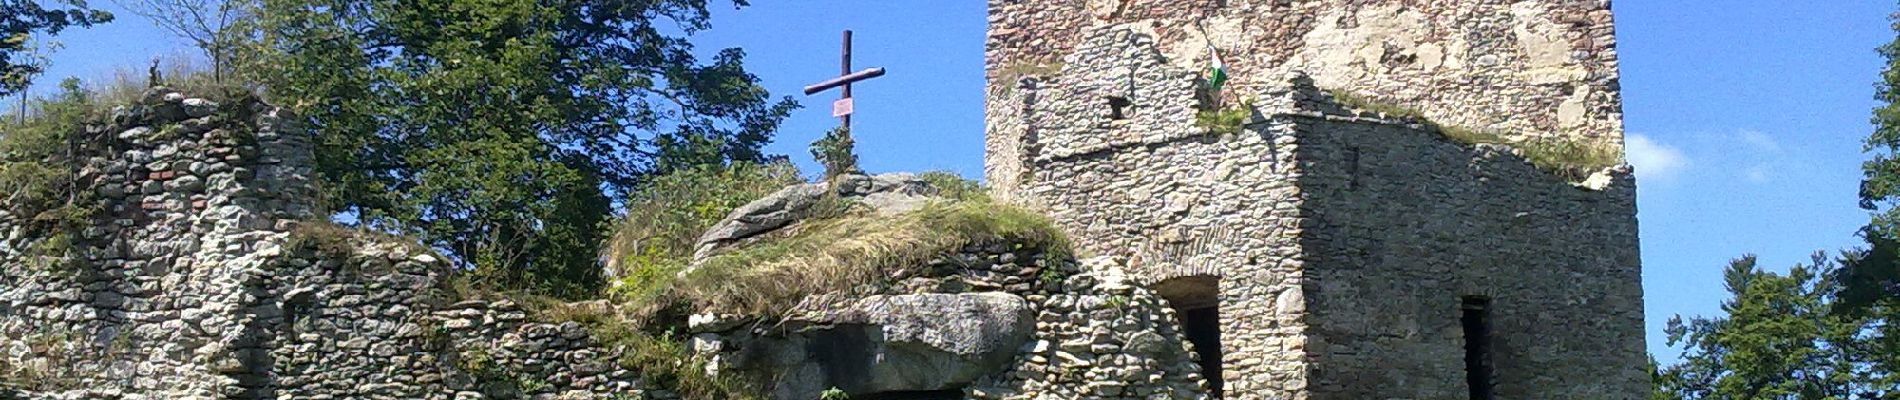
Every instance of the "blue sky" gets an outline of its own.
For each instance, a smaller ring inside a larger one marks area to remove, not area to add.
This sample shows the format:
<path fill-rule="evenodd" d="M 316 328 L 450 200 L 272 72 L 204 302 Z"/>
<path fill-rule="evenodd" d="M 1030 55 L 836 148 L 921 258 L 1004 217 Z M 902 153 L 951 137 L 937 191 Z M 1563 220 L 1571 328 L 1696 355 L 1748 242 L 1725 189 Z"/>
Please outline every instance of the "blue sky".
<path fill-rule="evenodd" d="M 1764 264 L 1779 269 L 1805 260 L 1814 250 L 1833 250 L 1857 244 L 1852 232 L 1867 219 L 1855 202 L 1861 139 L 1868 133 L 1872 86 L 1882 62 L 1872 49 L 1893 37 L 1885 16 L 1900 7 L 1885 0 L 1831 0 L 1827 5 L 1779 0 L 1736 0 L 1713 2 L 1646 0 L 1616 2 L 1630 158 L 1639 168 L 1639 200 L 1650 349 L 1666 359 L 1677 353 L 1664 347 L 1661 324 L 1674 314 L 1714 314 L 1724 295 L 1719 273 L 1727 260 L 1745 253 L 1759 253 Z M 737 10 L 723 5 L 716 10 L 713 30 L 696 38 L 702 54 L 733 46 L 746 48 L 748 64 L 776 94 L 793 95 L 807 105 L 788 121 L 769 150 L 794 157 L 807 171 L 816 170 L 804 148 L 837 121 L 827 115 L 834 92 L 808 98 L 798 94 L 799 87 L 836 75 L 839 30 L 856 30 L 856 67 L 886 66 L 891 74 L 857 86 L 857 136 L 865 168 L 874 171 L 950 170 L 973 178 L 981 177 L 984 2 L 975 0 L 929 1 L 758 0 L 755 6 Z M 190 48 L 136 15 L 120 12 L 120 21 L 88 30 L 71 30 L 57 39 L 67 45 L 38 89 L 46 89 L 61 77 L 98 78 L 126 65 L 135 68 L 155 56 L 192 55 Z"/>

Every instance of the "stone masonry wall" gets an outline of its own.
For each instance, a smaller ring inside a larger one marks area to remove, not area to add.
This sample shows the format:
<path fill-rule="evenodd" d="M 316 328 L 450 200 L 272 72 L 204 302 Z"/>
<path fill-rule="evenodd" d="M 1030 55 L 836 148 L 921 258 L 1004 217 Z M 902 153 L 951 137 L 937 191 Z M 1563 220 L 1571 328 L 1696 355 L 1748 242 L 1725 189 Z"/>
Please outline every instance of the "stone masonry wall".
<path fill-rule="evenodd" d="M 1197 126 L 1181 105 L 1195 105 L 1192 71 L 1169 66 L 1141 25 L 1094 28 L 1064 60 L 1064 73 L 1026 80 L 1008 94 L 1017 119 L 992 123 L 1031 135 L 990 139 L 1022 149 L 1009 160 L 992 153 L 990 172 L 1016 179 L 997 193 L 1048 214 L 1089 253 L 1127 258 L 1137 279 L 1165 290 L 1178 279 L 1213 277 L 1217 288 L 1226 397 L 1244 399 L 1451 398 L 1467 395 L 1460 302 L 1468 295 L 1491 300 L 1493 382 L 1500 398 L 1640 398 L 1644 388 L 1641 298 L 1631 175 L 1626 165 L 1599 171 L 1581 183 L 1535 168 L 1508 146 L 1461 144 L 1416 121 L 1391 121 L 1340 107 L 1304 73 L 1281 74 L 1282 83 L 1249 93 L 1253 114 L 1236 127 Z M 1117 119 L 1106 97 L 1126 100 Z"/>
<path fill-rule="evenodd" d="M 1045 213 L 1066 230 L 1085 253 L 1128 259 L 1130 272 L 1143 284 L 1160 284 L 1176 278 L 1217 277 L 1223 351 L 1229 358 L 1224 373 L 1226 394 L 1233 398 L 1284 398 L 1305 388 L 1302 282 L 1304 260 L 1297 244 L 1301 228 L 1292 137 L 1281 132 L 1255 130 L 1232 135 L 1212 135 L 1192 125 L 1192 107 L 1195 103 L 1190 72 L 1167 66 L 1153 49 L 1122 44 L 1146 42 L 1138 27 L 1101 28 L 1067 61 L 1076 73 L 1036 82 L 1036 89 L 1019 91 L 1027 117 L 1020 123 L 1040 132 L 1022 164 L 1031 166 L 1017 192 L 1004 194 Z M 1112 86 L 1133 104 L 1127 119 L 1112 119 L 1100 90 Z M 1117 73 L 1087 73 L 1089 65 L 1112 71 L 1134 70 L 1132 92 L 1121 91 L 1131 78 Z"/>
<path fill-rule="evenodd" d="M 0 227 L 15 231 L 0 257 L 0 332 L 7 332 L 3 344 L 12 347 L 9 363 L 61 375 L 61 388 L 95 388 L 102 398 L 122 393 L 162 393 L 181 398 L 254 397 L 267 390 L 268 378 L 261 375 L 261 338 L 252 335 L 275 311 L 255 290 L 269 279 L 267 259 L 258 254 L 272 247 L 286 222 L 309 217 L 308 204 L 294 199 L 309 198 L 306 138 L 285 131 L 276 110 L 253 101 L 235 101 L 225 105 L 168 91 L 150 91 L 140 104 L 113 109 L 109 125 L 86 127 L 88 148 L 94 155 L 81 170 L 81 181 L 97 191 L 98 205 L 93 225 L 73 245 L 81 254 L 78 268 L 49 270 L 24 252 L 45 231 L 20 235 L 20 220 L 0 221 Z M 42 342 L 21 352 L 22 342 Z"/>
<path fill-rule="evenodd" d="M 1231 73 L 1233 93 L 1246 94 L 1274 84 L 1288 70 L 1310 73 L 1322 88 L 1345 90 L 1421 108 L 1435 121 L 1528 136 L 1557 134 L 1621 139 L 1621 110 L 1612 12 L 1608 0 L 1465 0 L 1445 1 L 1389 0 L 990 0 L 987 63 L 993 94 L 1025 74 L 1060 64 L 1059 59 L 1076 48 L 1091 27 L 1120 24 L 1143 26 L 1153 32 L 1156 43 L 1174 66 L 1197 71 L 1209 66 L 1208 46 L 1218 48 Z"/>
<path fill-rule="evenodd" d="M 1502 146 L 1469 146 L 1415 126 L 1353 117 L 1325 116 L 1290 117 L 1300 148 L 1302 214 L 1309 220 L 1301 246 L 1309 256 L 1304 283 L 1311 336 L 1306 348 L 1315 366 L 1309 384 L 1313 398 L 1463 398 L 1466 394 L 1461 302 L 1467 295 L 1487 298 L 1494 388 L 1499 399 L 1641 399 L 1648 391 L 1633 180 L 1626 166 L 1598 175 L 1597 188 L 1581 187 L 1537 169 Z"/>
<path fill-rule="evenodd" d="M 311 183 L 309 138 L 276 108 L 246 98 L 217 102 L 156 88 L 137 104 L 114 109 L 110 123 L 87 128 L 89 161 L 80 169 L 81 184 L 96 190 L 98 211 L 75 245 L 84 259 L 67 268 L 52 268 L 26 251 L 46 239 L 45 232 L 23 232 L 22 216 L 0 216 L 0 295 L 0 398 L 145 399 L 404 398 L 444 399 L 509 398 L 523 394 L 566 394 L 571 398 L 606 398 L 613 395 L 645 395 L 627 373 L 603 361 L 608 352 L 592 347 L 576 327 L 535 323 L 511 304 L 449 303 L 444 293 L 450 269 L 444 259 L 396 241 L 346 233 L 315 237 L 337 245 L 327 252 L 311 252 L 298 243 L 311 239 L 307 221 L 317 217 Z M 493 349 L 482 355 L 495 365 L 528 366 L 499 376 L 469 369 L 463 349 Z M 521 377 L 505 387 L 486 387 L 493 376 Z"/>

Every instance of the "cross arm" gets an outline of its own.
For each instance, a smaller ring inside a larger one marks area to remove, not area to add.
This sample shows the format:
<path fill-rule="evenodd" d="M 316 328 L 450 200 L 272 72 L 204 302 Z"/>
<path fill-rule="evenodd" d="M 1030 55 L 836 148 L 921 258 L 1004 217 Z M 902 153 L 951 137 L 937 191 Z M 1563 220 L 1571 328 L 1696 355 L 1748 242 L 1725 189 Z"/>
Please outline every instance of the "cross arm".
<path fill-rule="evenodd" d="M 884 68 L 872 68 L 856 72 L 805 87 L 803 92 L 808 95 L 845 85 L 882 76 L 886 73 Z"/>

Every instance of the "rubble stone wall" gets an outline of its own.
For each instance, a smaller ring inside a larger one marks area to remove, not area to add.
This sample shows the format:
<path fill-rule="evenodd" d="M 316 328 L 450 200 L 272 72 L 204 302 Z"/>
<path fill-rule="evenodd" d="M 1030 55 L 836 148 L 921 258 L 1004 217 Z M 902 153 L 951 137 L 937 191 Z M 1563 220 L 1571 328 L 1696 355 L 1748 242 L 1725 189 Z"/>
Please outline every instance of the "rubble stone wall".
<path fill-rule="evenodd" d="M 49 239 L 48 232 L 26 232 L 28 216 L 0 215 L 0 311 L 0 398 L 145 399 L 399 398 L 451 399 L 516 397 L 523 394 L 570 394 L 584 399 L 643 393 L 626 373 L 603 361 L 606 351 L 592 347 L 578 327 L 535 323 L 513 304 L 450 303 L 446 295 L 447 261 L 411 244 L 356 236 L 326 238 L 343 241 L 341 251 L 311 252 L 296 245 L 301 226 L 316 218 L 309 137 L 277 109 L 251 99 L 216 101 L 155 89 L 137 104 L 114 109 L 108 123 L 87 127 L 80 184 L 97 192 L 91 226 L 72 241 L 80 259 L 60 268 L 29 251 Z M 469 369 L 465 350 L 479 347 L 494 365 L 525 366 L 508 387 L 483 386 L 488 379 Z"/>

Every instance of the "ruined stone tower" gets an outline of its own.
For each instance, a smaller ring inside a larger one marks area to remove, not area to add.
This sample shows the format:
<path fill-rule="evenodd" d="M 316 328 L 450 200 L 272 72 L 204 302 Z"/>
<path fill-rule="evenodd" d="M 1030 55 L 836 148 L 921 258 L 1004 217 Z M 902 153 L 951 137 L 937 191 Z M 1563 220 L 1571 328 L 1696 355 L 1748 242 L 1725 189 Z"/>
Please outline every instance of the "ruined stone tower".
<path fill-rule="evenodd" d="M 1647 392 L 1634 183 L 1627 165 L 1563 166 L 1536 157 L 1538 143 L 1594 146 L 1620 154 L 1622 133 L 1614 40 L 1608 1 L 1087 0 L 990 0 L 986 176 L 998 196 L 1047 212 L 1086 253 L 1120 257 L 1174 306 L 1214 388 L 1229 399 L 1639 399 Z M 1336 93 L 1414 108 L 1419 117 L 1356 110 L 1335 98 Z M 1216 92 L 1202 78 L 1212 47 L 1219 53 L 1233 79 Z M 1245 110 L 1242 122 L 1204 121 L 1216 110 Z M 1477 143 L 1461 133 L 1483 132 L 1502 143 Z"/>

